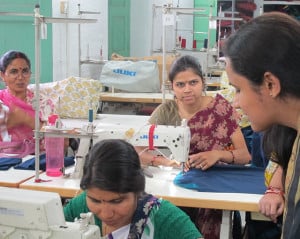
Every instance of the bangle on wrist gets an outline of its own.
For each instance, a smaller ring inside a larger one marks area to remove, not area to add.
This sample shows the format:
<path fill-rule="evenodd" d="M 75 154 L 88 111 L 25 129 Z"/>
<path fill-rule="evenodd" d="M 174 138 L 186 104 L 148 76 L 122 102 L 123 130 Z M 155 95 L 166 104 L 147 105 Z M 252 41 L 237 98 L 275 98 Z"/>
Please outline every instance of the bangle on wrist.
<path fill-rule="evenodd" d="M 229 151 L 232 156 L 232 162 L 231 160 L 230 164 L 234 164 L 235 162 L 235 156 L 232 150 L 229 150 Z"/>
<path fill-rule="evenodd" d="M 280 195 L 284 197 L 285 193 L 284 195 L 284 191 L 279 188 L 271 186 L 269 186 L 265 192 L 265 194 L 276 194 Z"/>

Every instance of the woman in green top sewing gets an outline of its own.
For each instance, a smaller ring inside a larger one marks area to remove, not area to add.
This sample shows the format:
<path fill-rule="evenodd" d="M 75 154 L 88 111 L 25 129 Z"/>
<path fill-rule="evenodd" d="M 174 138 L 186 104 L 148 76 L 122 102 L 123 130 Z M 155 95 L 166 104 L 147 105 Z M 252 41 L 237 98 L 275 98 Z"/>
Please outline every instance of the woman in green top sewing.
<path fill-rule="evenodd" d="M 84 192 L 70 201 L 64 208 L 65 217 L 67 221 L 72 221 L 82 213 L 91 212 L 95 215 L 95 222 L 100 228 L 103 237 L 111 239 L 137 238 L 158 239 L 168 238 L 177 239 L 191 239 L 202 238 L 201 234 L 196 228 L 188 216 L 178 208 L 166 200 L 156 198 L 152 195 L 145 193 L 145 178 L 140 163 L 139 157 L 133 146 L 123 140 L 114 139 L 110 140 L 103 140 L 94 145 L 85 163 L 83 176 L 80 185 Z"/>

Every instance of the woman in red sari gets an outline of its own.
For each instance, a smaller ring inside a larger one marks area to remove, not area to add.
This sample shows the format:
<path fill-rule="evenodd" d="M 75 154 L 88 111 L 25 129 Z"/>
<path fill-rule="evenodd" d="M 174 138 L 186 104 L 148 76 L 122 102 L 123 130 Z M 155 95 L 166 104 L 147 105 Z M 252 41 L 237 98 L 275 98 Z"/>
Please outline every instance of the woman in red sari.
<path fill-rule="evenodd" d="M 167 101 L 156 108 L 149 121 L 151 124 L 174 125 L 179 125 L 182 119 L 186 119 L 191 130 L 190 153 L 185 170 L 189 170 L 189 168 L 196 168 L 200 170 L 207 170 L 212 166 L 219 163 L 234 164 L 246 164 L 250 162 L 251 157 L 248 151 L 243 135 L 239 126 L 239 117 L 236 111 L 226 99 L 218 94 L 214 97 L 205 95 L 205 82 L 199 61 L 195 58 L 191 56 L 182 56 L 173 63 L 169 73 L 169 78 L 176 99 Z M 221 219 L 222 214 L 221 210 L 205 209 L 187 210 L 200 230 L 205 239 L 214 239 L 219 238 Z M 167 160 L 164 156 L 156 157 L 153 161 L 153 156 L 149 153 L 144 153 L 140 155 L 142 162 L 150 162 L 154 165 L 158 165 Z"/>

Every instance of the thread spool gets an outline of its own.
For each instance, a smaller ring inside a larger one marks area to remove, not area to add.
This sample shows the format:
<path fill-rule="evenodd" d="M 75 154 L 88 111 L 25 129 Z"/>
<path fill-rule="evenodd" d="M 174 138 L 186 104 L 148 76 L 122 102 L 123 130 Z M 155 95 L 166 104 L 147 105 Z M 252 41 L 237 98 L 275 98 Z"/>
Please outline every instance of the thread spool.
<path fill-rule="evenodd" d="M 197 47 L 197 41 L 195 40 L 193 40 L 193 49 L 196 49 Z"/>
<path fill-rule="evenodd" d="M 182 38 L 181 43 L 181 48 L 186 48 L 186 39 L 184 38 Z"/>

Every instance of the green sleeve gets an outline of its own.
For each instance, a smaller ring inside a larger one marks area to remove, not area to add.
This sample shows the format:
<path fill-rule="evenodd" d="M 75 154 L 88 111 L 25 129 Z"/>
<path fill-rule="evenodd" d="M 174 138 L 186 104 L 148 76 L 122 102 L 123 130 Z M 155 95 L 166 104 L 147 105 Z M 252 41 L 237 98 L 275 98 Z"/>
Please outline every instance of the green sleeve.
<path fill-rule="evenodd" d="M 196 227 L 187 214 L 186 214 L 180 209 L 166 200 L 162 200 L 161 204 L 159 208 L 153 216 L 153 219 L 155 231 L 154 238 L 159 239 L 166 239 L 170 238 L 175 239 L 193 239 L 202 238 L 201 234 Z"/>
<path fill-rule="evenodd" d="M 82 193 L 76 197 L 72 198 L 63 209 L 66 221 L 72 222 L 76 219 L 74 218 L 80 218 L 80 213 L 85 213 L 89 212 L 89 210 L 86 204 L 86 193 L 84 192 Z"/>
<path fill-rule="evenodd" d="M 72 198 L 63 209 L 65 218 L 65 220 L 70 222 L 74 222 L 75 218 L 80 218 L 80 214 L 89 212 L 86 201 L 86 193 L 84 192 L 82 193 L 76 197 Z M 99 226 L 101 228 L 102 223 L 101 222 L 94 214 L 95 225 Z"/>

